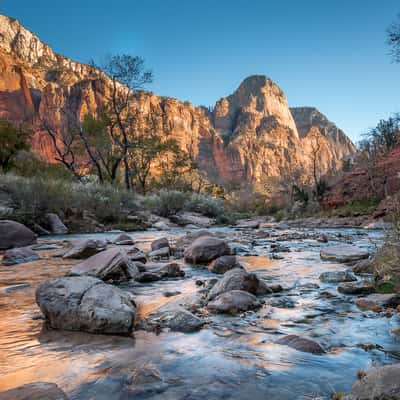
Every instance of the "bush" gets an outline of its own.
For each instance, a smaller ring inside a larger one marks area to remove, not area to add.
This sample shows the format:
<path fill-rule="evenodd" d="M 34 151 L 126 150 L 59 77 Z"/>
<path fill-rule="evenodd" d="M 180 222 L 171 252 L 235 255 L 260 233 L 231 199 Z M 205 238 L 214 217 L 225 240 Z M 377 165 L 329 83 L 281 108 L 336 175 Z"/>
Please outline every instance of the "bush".
<path fill-rule="evenodd" d="M 105 223 L 116 222 L 123 219 L 128 213 L 137 210 L 137 203 L 132 193 L 110 186 L 91 183 L 73 183 L 66 180 L 41 177 L 26 178 L 8 174 L 10 175 L 0 175 L 0 190 L 9 196 L 15 210 L 14 218 L 24 224 L 31 225 L 35 222 L 40 223 L 46 213 L 55 212 L 65 219 L 72 216 L 83 217 L 84 212 L 90 213 L 100 222 Z"/>
<path fill-rule="evenodd" d="M 186 202 L 184 207 L 186 211 L 190 211 L 199 213 L 208 217 L 216 218 L 224 213 L 224 203 L 222 199 L 218 199 L 214 198 L 201 194 L 193 193 Z"/>
<path fill-rule="evenodd" d="M 168 217 L 176 214 L 184 210 L 185 203 L 186 203 L 190 194 L 182 192 L 172 190 L 170 191 L 166 190 L 162 190 L 157 194 L 152 195 L 143 199 L 143 205 L 152 212 L 160 216 L 164 217 Z"/>

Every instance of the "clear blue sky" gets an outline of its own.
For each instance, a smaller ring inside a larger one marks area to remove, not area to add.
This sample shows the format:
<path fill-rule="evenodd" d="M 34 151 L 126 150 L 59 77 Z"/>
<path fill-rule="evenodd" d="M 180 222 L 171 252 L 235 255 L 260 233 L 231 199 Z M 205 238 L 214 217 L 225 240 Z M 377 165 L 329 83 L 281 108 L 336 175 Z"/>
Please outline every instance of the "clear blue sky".
<path fill-rule="evenodd" d="M 247 75 L 267 74 L 286 92 L 290 106 L 308 105 L 317 107 L 355 140 L 368 128 L 375 125 L 378 120 L 400 110 L 400 65 L 391 64 L 385 40 L 385 30 L 400 11 L 399 0 L 210 0 L 71 0 L 67 1 L 43 0 L 0 0 L 0 12 L 19 19 L 25 26 L 37 34 L 56 51 L 79 61 L 86 62 L 91 59 L 101 61 L 106 55 L 125 52 L 144 57 L 155 74 L 155 82 L 148 88 L 159 94 L 190 101 L 195 104 L 212 105 L 218 99 L 231 93 Z"/>

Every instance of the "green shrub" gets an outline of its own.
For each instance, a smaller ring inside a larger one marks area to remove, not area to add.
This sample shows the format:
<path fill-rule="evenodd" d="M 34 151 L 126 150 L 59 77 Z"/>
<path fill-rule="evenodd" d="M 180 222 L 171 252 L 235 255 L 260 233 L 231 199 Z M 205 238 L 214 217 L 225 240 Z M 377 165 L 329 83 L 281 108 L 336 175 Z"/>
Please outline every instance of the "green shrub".
<path fill-rule="evenodd" d="M 199 213 L 208 217 L 215 218 L 224 214 L 224 204 L 223 200 L 211 197 L 201 194 L 193 193 L 187 200 L 184 206 L 185 210 Z"/>
<path fill-rule="evenodd" d="M 143 200 L 143 205 L 152 212 L 160 216 L 164 217 L 168 217 L 176 214 L 184 210 L 185 204 L 189 197 L 188 193 L 181 192 L 173 190 L 161 190 L 158 194 L 154 194 L 148 197 Z"/>

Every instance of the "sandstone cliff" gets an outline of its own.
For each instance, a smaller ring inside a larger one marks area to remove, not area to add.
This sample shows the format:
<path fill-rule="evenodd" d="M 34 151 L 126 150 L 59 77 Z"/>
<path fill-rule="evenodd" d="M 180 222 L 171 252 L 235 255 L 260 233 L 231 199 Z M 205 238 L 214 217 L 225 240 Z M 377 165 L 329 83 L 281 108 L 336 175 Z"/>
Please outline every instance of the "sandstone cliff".
<path fill-rule="evenodd" d="M 136 105 L 143 114 L 155 112 L 161 113 L 166 124 L 183 149 L 190 151 L 212 179 L 223 183 L 236 182 L 241 183 L 262 183 L 266 178 L 298 173 L 304 181 L 311 178 L 313 161 L 317 158 L 318 174 L 332 173 L 340 169 L 343 158 L 354 152 L 354 146 L 347 136 L 323 115 L 313 108 L 300 108 L 290 109 L 283 91 L 271 80 L 264 76 L 252 76 L 244 80 L 233 94 L 218 101 L 212 111 L 170 98 L 162 98 L 148 92 L 137 92 Z M 63 122 L 62 111 L 67 110 L 78 119 L 89 113 L 95 114 L 101 107 L 110 84 L 108 77 L 99 70 L 56 54 L 36 36 L 27 30 L 16 20 L 0 15 L 0 116 L 5 116 L 17 121 L 29 121 L 34 126 L 33 149 L 37 154 L 51 161 L 54 157 L 54 150 L 49 139 L 39 123 L 43 116 L 50 117 L 62 127 Z M 318 144 L 318 155 L 314 150 Z"/>

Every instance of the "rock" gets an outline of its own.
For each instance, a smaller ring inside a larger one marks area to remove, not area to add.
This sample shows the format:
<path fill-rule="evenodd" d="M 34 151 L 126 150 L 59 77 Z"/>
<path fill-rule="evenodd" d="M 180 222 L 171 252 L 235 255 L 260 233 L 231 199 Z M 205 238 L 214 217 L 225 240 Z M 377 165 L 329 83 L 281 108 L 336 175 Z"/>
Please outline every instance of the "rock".
<path fill-rule="evenodd" d="M 226 242 L 220 239 L 214 237 L 206 236 L 202 236 L 197 239 L 185 250 L 184 255 L 185 260 L 190 263 L 197 264 L 204 264 L 208 263 L 221 256 L 229 255 L 230 249 Z"/>
<path fill-rule="evenodd" d="M 258 220 L 241 220 L 237 222 L 236 228 L 243 229 L 259 229 L 260 227 L 261 222 Z"/>
<path fill-rule="evenodd" d="M 111 248 L 111 249 L 101 252 L 91 257 L 79 264 L 73 267 L 70 272 L 70 276 L 91 276 L 107 281 L 111 280 L 117 282 L 127 281 L 136 277 L 139 273 L 138 267 L 130 260 L 125 252 L 118 248 Z"/>
<path fill-rule="evenodd" d="M 165 237 L 154 240 L 151 244 L 151 250 L 153 251 L 165 248 L 170 248 L 169 240 Z"/>
<path fill-rule="evenodd" d="M 365 311 L 368 310 L 379 312 L 384 308 L 397 308 L 400 304 L 400 294 L 372 294 L 368 296 L 357 300 L 356 299 L 356 304 L 360 309 Z"/>
<path fill-rule="evenodd" d="M 157 281 L 161 279 L 161 278 L 157 273 L 146 271 L 144 271 L 137 275 L 135 278 L 136 281 L 142 283 L 147 283 Z"/>
<path fill-rule="evenodd" d="M 322 282 L 330 283 L 349 282 L 357 281 L 357 279 L 353 273 L 349 271 L 345 270 L 347 271 L 331 271 L 322 273 L 319 278 Z"/>
<path fill-rule="evenodd" d="M 321 235 L 317 238 L 317 240 L 318 242 L 323 243 L 328 243 L 329 240 L 327 235 L 323 234 Z"/>
<path fill-rule="evenodd" d="M 375 288 L 373 284 L 373 282 L 365 280 L 361 281 L 344 283 L 339 284 L 337 289 L 340 293 L 349 294 L 369 294 L 375 292 Z"/>
<path fill-rule="evenodd" d="M 68 250 L 63 256 L 64 259 L 85 259 L 105 250 L 106 250 L 107 246 L 106 242 L 102 240 L 90 239 L 84 239 L 86 240 L 79 241 L 72 245 L 74 246 Z"/>
<path fill-rule="evenodd" d="M 132 237 L 124 233 L 122 233 L 115 238 L 113 243 L 117 245 L 134 245 L 134 241 L 133 241 Z"/>
<path fill-rule="evenodd" d="M 181 226 L 191 225 L 195 225 L 199 227 L 209 227 L 214 224 L 215 224 L 215 220 L 211 218 L 209 218 L 197 213 L 192 213 L 187 212 L 173 216 L 169 217 L 172 222 L 177 224 Z"/>
<path fill-rule="evenodd" d="M 165 221 L 159 220 L 161 221 L 158 221 L 152 225 L 153 228 L 161 231 L 168 230 L 172 229 L 174 227 L 173 224 L 171 224 Z"/>
<path fill-rule="evenodd" d="M 137 248 L 136 247 L 132 247 L 132 248 L 125 250 L 127 254 L 129 259 L 134 262 L 139 262 L 145 264 L 147 263 L 147 259 L 146 255 Z"/>
<path fill-rule="evenodd" d="M 259 294 L 263 294 L 272 293 L 272 292 L 263 281 L 262 281 L 253 273 L 248 273 L 243 269 L 235 268 L 225 273 L 221 279 L 213 286 L 208 295 L 208 300 L 210 301 L 223 293 L 234 290 L 239 290 L 248 292 L 256 295 Z"/>
<path fill-rule="evenodd" d="M 315 354 L 324 354 L 325 350 L 321 346 L 320 344 L 314 341 L 307 338 L 303 338 L 296 335 L 287 335 L 276 342 L 279 344 L 288 346 L 302 352 L 305 352 Z"/>
<path fill-rule="evenodd" d="M 291 252 L 290 248 L 289 247 L 278 244 L 271 244 L 271 251 L 274 253 L 287 252 Z"/>
<path fill-rule="evenodd" d="M 28 384 L 6 391 L 0 392 L 0 400 L 68 400 L 68 398 L 64 392 L 54 383 L 38 382 Z"/>
<path fill-rule="evenodd" d="M 204 236 L 211 237 L 215 237 L 215 235 L 207 230 L 199 230 L 194 232 L 190 232 L 183 236 L 179 238 L 176 242 L 176 247 L 179 248 L 183 248 L 191 244 L 197 239 Z"/>
<path fill-rule="evenodd" d="M 277 297 L 279 298 L 274 298 L 270 303 L 271 306 L 279 308 L 294 308 L 296 307 L 296 303 L 292 298 L 288 297 Z"/>
<path fill-rule="evenodd" d="M 223 274 L 229 270 L 233 269 L 234 268 L 242 268 L 241 264 L 237 260 L 236 256 L 232 255 L 225 255 L 227 256 L 223 256 L 219 257 L 213 261 L 209 268 L 211 272 L 218 274 Z"/>
<path fill-rule="evenodd" d="M 169 247 L 166 247 L 151 251 L 148 255 L 151 258 L 169 258 L 170 256 L 170 249 Z"/>
<path fill-rule="evenodd" d="M 36 237 L 35 233 L 25 226 L 17 222 L 9 220 L 0 220 L 0 250 L 6 250 L 11 248 L 28 246 L 36 243 Z"/>
<path fill-rule="evenodd" d="M 373 260 L 369 259 L 364 259 L 357 262 L 352 269 L 355 274 L 373 274 L 374 272 L 374 264 Z"/>
<path fill-rule="evenodd" d="M 364 229 L 375 230 L 381 230 L 390 229 L 392 225 L 392 224 L 385 222 L 381 219 L 380 220 L 374 221 L 371 222 L 363 226 Z"/>
<path fill-rule="evenodd" d="M 6 266 L 14 265 L 24 263 L 35 261 L 40 259 L 39 255 L 32 250 L 28 247 L 24 247 L 22 248 L 15 248 L 7 250 L 3 255 L 2 264 Z"/>
<path fill-rule="evenodd" d="M 185 276 L 185 272 L 183 271 L 178 263 L 173 262 L 166 265 L 165 265 L 160 268 L 157 273 L 159 274 L 162 279 L 169 278 L 176 278 L 183 277 Z"/>
<path fill-rule="evenodd" d="M 164 294 L 163 295 L 166 297 L 173 297 L 178 295 L 182 293 L 179 291 L 166 291 L 162 293 Z"/>
<path fill-rule="evenodd" d="M 106 284 L 100 280 L 92 277 L 67 277 L 63 278 L 50 279 L 39 286 L 36 292 L 36 301 L 50 326 L 55 329 L 78 331 L 84 331 L 92 333 L 125 334 L 131 334 L 135 321 L 136 307 L 131 294 L 122 291 L 114 286 Z"/>
<path fill-rule="evenodd" d="M 49 213 L 44 217 L 46 217 L 46 221 L 51 234 L 57 235 L 66 234 L 68 233 L 68 229 L 63 223 L 57 214 L 53 213 Z"/>
<path fill-rule="evenodd" d="M 365 376 L 357 382 L 356 382 L 351 391 L 350 395 L 345 397 L 346 400 L 400 400 L 400 363 L 396 364 L 370 369 Z"/>
<path fill-rule="evenodd" d="M 233 315 L 250 310 L 258 309 L 261 305 L 261 304 L 254 295 L 244 291 L 240 290 L 232 290 L 221 294 L 212 301 L 208 303 L 207 307 L 211 312 L 218 313 L 224 313 Z"/>
<path fill-rule="evenodd" d="M 51 234 L 51 232 L 44 228 L 40 225 L 36 223 L 33 224 L 33 229 L 35 233 L 36 233 L 40 236 L 46 236 Z"/>
<path fill-rule="evenodd" d="M 204 322 L 199 318 L 182 307 L 173 305 L 172 306 L 168 305 L 157 310 L 149 315 L 146 320 L 142 322 L 143 328 L 147 330 L 153 330 L 157 331 L 161 329 L 170 329 L 168 330 L 187 333 L 196 331 L 202 328 Z"/>
<path fill-rule="evenodd" d="M 366 250 L 359 248 L 355 246 L 344 244 L 339 245 L 326 247 L 320 250 L 320 255 L 322 260 L 330 261 L 334 261 L 342 263 L 350 262 L 368 258 L 370 253 Z"/>
<path fill-rule="evenodd" d="M 148 364 L 136 370 L 132 374 L 131 383 L 135 385 L 141 385 L 152 384 L 163 381 L 164 379 L 160 371 L 156 366 L 151 364 Z"/>

